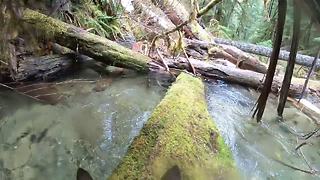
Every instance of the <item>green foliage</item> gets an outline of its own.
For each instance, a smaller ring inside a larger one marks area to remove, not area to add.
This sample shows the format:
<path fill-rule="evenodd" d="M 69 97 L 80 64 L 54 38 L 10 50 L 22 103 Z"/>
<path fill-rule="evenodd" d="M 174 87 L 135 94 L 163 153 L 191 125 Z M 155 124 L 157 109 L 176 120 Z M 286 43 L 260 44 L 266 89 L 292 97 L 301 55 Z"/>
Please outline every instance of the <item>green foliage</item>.
<path fill-rule="evenodd" d="M 98 4 L 94 4 L 90 1 L 86 1 L 77 6 L 74 7 L 74 16 L 76 20 L 71 22 L 78 26 L 83 27 L 96 34 L 104 37 L 111 38 L 115 38 L 121 33 L 120 24 L 118 20 L 118 16 L 122 11 L 120 4 L 118 4 L 111 0 L 103 0 Z"/>
<path fill-rule="evenodd" d="M 256 45 L 260 45 L 272 48 L 273 43 L 271 39 L 268 40 L 256 43 L 258 44 Z"/>
<path fill-rule="evenodd" d="M 202 19 L 212 33 L 216 36 L 234 40 L 244 41 L 269 47 L 272 47 L 272 42 L 275 24 L 276 24 L 277 10 L 277 6 L 278 4 L 276 0 L 271 0 L 265 5 L 263 1 L 249 0 L 224 0 L 205 16 Z M 301 27 L 302 27 L 300 39 L 299 50 L 311 55 L 314 54 L 319 43 L 314 41 L 319 35 L 314 24 L 316 24 L 306 12 L 302 18 Z M 285 27 L 282 46 L 290 46 L 291 42 L 293 23 L 293 1 L 288 1 L 288 7 Z M 205 4 L 210 0 L 203 0 L 200 5 Z"/>

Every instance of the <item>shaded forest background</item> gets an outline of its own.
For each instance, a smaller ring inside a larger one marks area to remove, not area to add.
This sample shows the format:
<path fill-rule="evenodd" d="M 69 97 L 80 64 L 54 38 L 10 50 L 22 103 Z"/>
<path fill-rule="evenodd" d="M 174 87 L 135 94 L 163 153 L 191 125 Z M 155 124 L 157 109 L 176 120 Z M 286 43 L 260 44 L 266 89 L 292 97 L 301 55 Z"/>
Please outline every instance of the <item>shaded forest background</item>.
<path fill-rule="evenodd" d="M 8 66 L 10 57 L 13 57 L 13 53 L 9 43 L 13 44 L 22 42 L 17 42 L 17 37 L 23 37 L 23 39 L 28 39 L 36 43 L 28 43 L 24 52 L 28 52 L 28 46 L 33 49 L 32 52 L 41 55 L 46 53 L 46 42 L 42 41 L 46 38 L 41 38 L 40 42 L 33 37 L 35 32 L 30 30 L 19 22 L 19 8 L 26 7 L 39 10 L 41 12 L 59 19 L 65 22 L 84 28 L 88 31 L 112 40 L 129 39 L 124 37 L 131 37 L 138 41 L 146 39 L 144 35 L 133 37 L 129 32 L 128 26 L 124 26 L 123 18 L 130 16 L 130 14 L 124 10 L 123 5 L 128 1 L 110 0 L 26 0 L 17 1 L 5 0 L 0 0 L 0 7 L 1 12 L 0 19 L 2 26 L 0 30 L 1 51 L 0 72 L 5 73 Z M 273 0 L 266 1 L 244 0 L 223 0 L 199 20 L 206 28 L 216 36 L 228 39 L 243 41 L 265 46 L 272 47 L 272 40 L 275 28 L 277 13 L 277 3 Z M 302 33 L 299 48 L 300 53 L 307 54 L 312 56 L 316 53 L 317 45 L 320 41 L 315 24 L 311 17 L 304 15 L 302 19 Z M 291 39 L 293 19 L 293 12 L 292 1 L 289 1 L 283 41 L 282 45 L 282 49 L 289 50 Z M 210 0 L 200 0 L 199 3 L 200 8 L 204 7 Z M 307 70 L 306 70 L 296 76 L 303 76 Z M 262 61 L 266 62 L 267 58 L 261 58 Z M 50 37 L 45 35 L 48 41 L 50 41 Z M 39 49 L 35 52 L 34 49 Z M 33 46 L 40 46 L 35 48 Z"/>

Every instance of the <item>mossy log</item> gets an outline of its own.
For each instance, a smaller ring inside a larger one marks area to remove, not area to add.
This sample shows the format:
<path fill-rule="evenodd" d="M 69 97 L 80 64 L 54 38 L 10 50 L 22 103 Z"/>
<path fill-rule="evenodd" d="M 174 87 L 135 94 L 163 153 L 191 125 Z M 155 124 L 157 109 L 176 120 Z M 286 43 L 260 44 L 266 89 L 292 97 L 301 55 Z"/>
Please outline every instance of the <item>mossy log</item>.
<path fill-rule="evenodd" d="M 148 67 L 147 63 L 151 60 L 148 57 L 133 51 L 122 46 L 112 41 L 102 37 L 90 33 L 85 30 L 58 20 L 47 16 L 36 11 L 29 9 L 25 9 L 22 13 L 21 20 L 25 23 L 31 25 L 34 29 L 51 37 L 58 43 L 73 50 L 102 62 L 113 65 L 127 68 L 135 70 L 139 72 L 144 72 L 148 71 Z"/>
<path fill-rule="evenodd" d="M 136 137 L 129 148 L 126 155 L 109 179 L 205 179 L 236 179 L 238 174 L 235 168 L 233 158 L 229 149 L 224 142 L 208 112 L 204 94 L 204 85 L 201 80 L 183 73 L 178 76 L 176 81 L 168 91 L 165 97 L 155 109 L 153 113 L 141 131 L 139 136 Z"/>

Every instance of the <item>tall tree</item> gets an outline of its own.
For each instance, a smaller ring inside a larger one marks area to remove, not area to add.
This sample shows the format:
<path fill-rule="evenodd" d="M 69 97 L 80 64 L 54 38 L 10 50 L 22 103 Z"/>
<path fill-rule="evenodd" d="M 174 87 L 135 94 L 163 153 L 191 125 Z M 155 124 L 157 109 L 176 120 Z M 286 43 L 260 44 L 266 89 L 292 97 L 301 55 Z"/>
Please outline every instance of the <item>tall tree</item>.
<path fill-rule="evenodd" d="M 298 47 L 300 31 L 300 29 L 301 13 L 300 8 L 295 0 L 294 3 L 294 19 L 293 32 L 291 46 L 289 58 L 289 60 L 287 64 L 286 70 L 281 89 L 280 94 L 279 104 L 277 109 L 278 115 L 282 117 L 283 112 L 285 104 L 287 99 L 293 73 L 296 58 Z"/>
<path fill-rule="evenodd" d="M 283 33 L 286 15 L 287 5 L 287 1 L 285 0 L 278 0 L 278 19 L 276 28 L 276 33 L 274 42 L 273 46 L 273 50 L 271 55 L 268 69 L 265 81 L 264 80 L 264 85 L 262 89 L 261 95 L 259 96 L 257 106 L 253 114 L 253 118 L 254 117 L 256 116 L 257 122 L 260 122 L 263 115 L 268 97 L 271 90 L 273 80 L 279 55 L 280 49 Z"/>

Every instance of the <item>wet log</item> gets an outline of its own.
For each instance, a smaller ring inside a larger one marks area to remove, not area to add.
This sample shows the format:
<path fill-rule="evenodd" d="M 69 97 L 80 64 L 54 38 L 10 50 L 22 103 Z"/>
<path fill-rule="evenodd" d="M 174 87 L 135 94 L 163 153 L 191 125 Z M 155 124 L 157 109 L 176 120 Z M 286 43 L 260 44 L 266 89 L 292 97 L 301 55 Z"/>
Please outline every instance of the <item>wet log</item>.
<path fill-rule="evenodd" d="M 48 56 L 35 57 L 31 56 L 27 57 L 20 57 L 18 60 L 17 68 L 16 72 L 12 73 L 13 79 L 17 81 L 22 81 L 37 80 L 46 81 L 55 79 L 62 76 L 64 74 L 68 72 L 72 67 L 74 63 L 73 62 L 73 58 L 69 56 L 65 55 L 64 56 L 58 55 L 46 55 Z"/>
<path fill-rule="evenodd" d="M 139 135 L 134 139 L 122 161 L 114 171 L 112 175 L 109 179 L 154 179 L 212 179 L 213 176 L 216 179 L 238 179 L 239 177 L 235 168 L 233 159 L 230 150 L 224 142 L 208 112 L 204 94 L 204 85 L 201 80 L 183 73 L 178 76 L 176 81 L 168 91 L 165 97 L 155 109 L 151 116 L 142 129 Z"/>
<path fill-rule="evenodd" d="M 145 72 L 149 70 L 147 64 L 150 60 L 148 57 L 133 51 L 105 38 L 90 33 L 85 30 L 58 20 L 47 16 L 36 11 L 30 9 L 26 9 L 22 11 L 21 21 L 31 26 L 36 30 L 45 34 L 53 38 L 56 42 L 77 52 L 81 54 L 86 55 L 96 60 L 104 63 L 111 64 L 116 66 L 123 67 L 135 70 L 139 72 Z"/>
<path fill-rule="evenodd" d="M 227 82 L 239 84 L 244 86 L 253 88 L 258 90 L 262 87 L 263 83 L 264 74 L 259 73 L 248 70 L 244 70 L 237 68 L 220 64 L 215 64 L 209 61 L 201 61 L 189 58 L 191 63 L 199 74 L 200 74 L 205 78 L 212 78 L 226 81 Z M 180 69 L 186 69 L 191 72 L 188 61 L 184 58 L 181 57 L 174 60 L 167 58 L 165 60 L 166 64 L 171 68 Z M 303 87 L 303 82 L 299 83 L 294 77 L 292 82 L 297 82 L 290 85 L 289 96 L 292 97 L 297 97 L 301 94 Z M 275 76 L 272 86 L 272 92 L 278 94 L 281 87 L 283 76 Z M 314 84 L 310 84 L 309 89 L 308 87 L 308 92 L 316 93 L 320 93 L 320 86 L 318 82 Z"/>
<path fill-rule="evenodd" d="M 237 41 L 233 41 L 220 38 L 215 38 L 214 41 L 215 43 L 220 44 L 235 46 L 243 51 L 250 53 L 264 56 L 269 57 L 271 56 L 272 48 L 264 47 L 265 46 L 251 44 Z M 307 55 L 297 54 L 296 60 L 296 64 L 298 64 L 304 66 L 311 67 L 314 57 L 308 56 Z M 290 52 L 283 50 L 281 50 L 279 55 L 279 59 L 282 60 L 288 61 Z M 318 62 L 316 66 L 318 69 L 320 66 L 320 62 L 318 59 Z"/>

